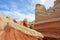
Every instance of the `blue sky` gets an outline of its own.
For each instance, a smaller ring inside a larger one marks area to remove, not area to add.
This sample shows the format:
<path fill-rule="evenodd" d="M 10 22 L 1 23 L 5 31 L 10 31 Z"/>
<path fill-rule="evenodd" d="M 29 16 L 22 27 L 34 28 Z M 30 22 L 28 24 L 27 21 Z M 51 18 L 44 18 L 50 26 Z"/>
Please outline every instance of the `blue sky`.
<path fill-rule="evenodd" d="M 14 19 L 19 20 L 24 20 L 22 19 L 27 18 L 29 22 L 30 21 L 36 20 L 35 19 L 35 11 L 34 13 L 35 9 L 34 11 L 35 7 L 35 4 L 39 3 L 44 5 L 46 8 L 47 10 L 50 6 L 51 8 L 54 4 L 54 1 L 56 0 L 0 0 L 0 11 L 3 15 L 4 16 L 12 16 Z"/>

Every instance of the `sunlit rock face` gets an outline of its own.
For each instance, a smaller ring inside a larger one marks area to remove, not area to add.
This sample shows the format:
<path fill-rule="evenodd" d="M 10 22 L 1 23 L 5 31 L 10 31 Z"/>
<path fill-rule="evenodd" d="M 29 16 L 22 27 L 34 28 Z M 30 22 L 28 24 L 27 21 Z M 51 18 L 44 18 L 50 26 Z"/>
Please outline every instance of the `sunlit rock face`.
<path fill-rule="evenodd" d="M 4 28 L 6 25 L 6 20 L 2 15 L 1 13 L 0 15 L 0 29 L 4 29 Z"/>
<path fill-rule="evenodd" d="M 38 4 L 36 4 L 35 11 L 35 20 L 36 18 L 35 22 L 39 21 L 40 19 L 41 21 L 41 17 L 44 16 L 45 16 L 46 8 L 45 9 L 44 5 Z"/>
<path fill-rule="evenodd" d="M 16 23 L 23 26 L 23 21 L 19 21 Z"/>
<path fill-rule="evenodd" d="M 43 37 L 45 37 L 42 34 L 32 29 L 26 27 L 28 27 L 28 23 L 26 19 L 23 20 L 23 22 L 20 22 L 19 23 L 14 19 L 12 17 L 9 16 L 8 17 L 3 17 L 2 15 L 0 15 L 0 40 L 42 40 Z M 23 23 L 25 23 L 25 25 Z M 27 26 L 26 25 L 27 25 Z"/>
<path fill-rule="evenodd" d="M 56 0 L 54 4 L 55 4 L 54 7 L 56 15 L 60 16 L 60 0 Z"/>
<path fill-rule="evenodd" d="M 6 19 L 7 22 L 13 22 L 13 18 L 11 16 L 7 16 Z"/>
<path fill-rule="evenodd" d="M 60 0 L 56 0 L 54 3 L 54 6 L 49 8 L 49 9 L 46 10 L 45 6 L 40 4 L 36 4 L 35 9 L 35 18 L 36 20 L 35 21 L 36 23 L 40 21 L 50 19 L 60 17 Z"/>
<path fill-rule="evenodd" d="M 22 21 L 16 23 L 23 26 L 24 26 L 28 28 L 30 27 L 30 25 L 27 19 L 26 18 Z"/>
<path fill-rule="evenodd" d="M 0 15 L 0 26 L 3 30 L 4 28 L 7 24 L 9 22 L 14 22 L 12 18 L 10 16 L 8 17 L 7 18 L 2 16 L 2 12 Z"/>
<path fill-rule="evenodd" d="M 16 30 L 10 26 L 8 25 L 6 25 L 4 30 L 6 31 L 4 32 L 0 35 L 0 40 L 37 40 L 39 39 L 33 36 L 28 35 L 20 31 Z"/>
<path fill-rule="evenodd" d="M 24 26 L 20 27 L 21 25 L 17 26 L 18 25 L 17 23 L 13 24 L 14 22 L 3 22 L 2 20 L 0 24 L 1 24 L 1 26 L 0 27 L 2 27 L 2 25 L 4 25 L 2 30 L 0 29 L 0 40 L 38 40 L 39 39 L 39 40 L 42 40 L 43 37 L 39 35 L 39 36 L 35 36 L 35 35 L 33 36 L 33 35 L 30 35 L 32 31 L 35 34 L 32 30 L 30 30 L 30 28 L 29 29 L 27 27 L 26 28 L 23 28 Z M 8 23 L 12 23 L 10 25 Z M 24 29 L 26 29 L 24 30 Z M 3 23 L 2 22 L 3 22 Z M 6 24 L 6 25 L 5 25 Z M 29 30 L 30 30 L 30 31 Z M 29 32 L 30 32 L 30 33 Z M 28 34 L 27 34 L 28 33 Z M 39 37 L 40 36 L 40 37 Z"/>

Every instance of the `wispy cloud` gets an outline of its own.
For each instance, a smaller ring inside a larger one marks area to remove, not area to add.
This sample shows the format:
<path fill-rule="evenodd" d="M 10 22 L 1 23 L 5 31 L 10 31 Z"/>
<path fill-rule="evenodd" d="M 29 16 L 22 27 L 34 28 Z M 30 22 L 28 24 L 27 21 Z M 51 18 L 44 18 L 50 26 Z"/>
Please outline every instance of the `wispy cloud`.
<path fill-rule="evenodd" d="M 23 20 L 25 18 L 29 19 L 27 20 L 31 22 L 32 21 L 35 19 L 35 15 L 31 13 L 27 14 L 21 13 L 17 11 L 12 11 L 14 12 L 8 11 L 1 11 L 3 15 L 3 16 L 7 17 L 6 16 L 11 16 L 18 21 Z M 7 14 L 8 15 L 6 15 L 6 14 Z"/>
<path fill-rule="evenodd" d="M 53 7 L 54 5 L 54 1 L 56 0 L 46 0 L 43 5 L 45 5 L 46 9 L 50 8 L 48 7 Z"/>

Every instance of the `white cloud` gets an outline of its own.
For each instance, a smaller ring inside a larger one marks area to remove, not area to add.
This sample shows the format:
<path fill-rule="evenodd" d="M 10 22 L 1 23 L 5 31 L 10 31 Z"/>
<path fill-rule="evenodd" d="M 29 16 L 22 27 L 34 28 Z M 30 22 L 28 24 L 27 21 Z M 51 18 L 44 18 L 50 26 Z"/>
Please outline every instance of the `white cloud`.
<path fill-rule="evenodd" d="M 32 0 L 32 3 L 35 4 L 39 3 L 42 4 L 48 9 L 48 8 L 53 6 L 54 5 L 54 1 L 56 0 Z"/>
<path fill-rule="evenodd" d="M 56 0 L 46 0 L 43 5 L 45 5 L 45 6 L 48 10 L 49 7 L 53 7 L 54 5 L 54 1 Z"/>
<path fill-rule="evenodd" d="M 41 0 L 41 3 L 44 4 L 44 2 L 47 0 Z"/>
<path fill-rule="evenodd" d="M 35 4 L 40 3 L 42 1 L 40 0 L 32 0 L 32 3 Z"/>

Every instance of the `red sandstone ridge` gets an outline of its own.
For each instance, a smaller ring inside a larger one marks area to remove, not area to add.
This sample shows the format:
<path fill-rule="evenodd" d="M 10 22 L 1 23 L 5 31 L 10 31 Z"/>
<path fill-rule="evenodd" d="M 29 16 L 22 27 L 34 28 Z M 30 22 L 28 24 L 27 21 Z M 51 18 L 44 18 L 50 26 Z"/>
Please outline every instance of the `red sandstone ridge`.
<path fill-rule="evenodd" d="M 56 0 L 54 3 L 54 6 L 49 8 L 49 9 L 46 10 L 44 6 L 40 4 L 36 4 L 35 13 L 35 23 L 33 29 L 38 30 L 36 31 L 42 32 L 42 33 L 44 36 L 45 37 L 44 40 L 60 40 L 60 0 Z"/>
<path fill-rule="evenodd" d="M 13 19 L 9 16 L 5 18 L 1 15 L 0 18 L 0 40 L 42 40 L 43 39 L 43 35 L 41 33 L 29 28 L 25 27 L 26 26 L 22 24 L 22 25 L 18 23 L 17 22 L 17 21 Z M 23 23 L 23 22 L 22 21 L 22 23 Z M 26 23 L 26 25 L 27 25 L 27 24 Z"/>
<path fill-rule="evenodd" d="M 57 21 L 49 22 L 48 22 L 37 24 L 34 25 L 34 29 L 42 33 L 44 36 L 45 37 L 44 40 L 49 40 L 47 39 L 52 40 L 50 39 L 54 40 L 58 40 L 59 39 L 60 40 L 60 20 Z"/>

